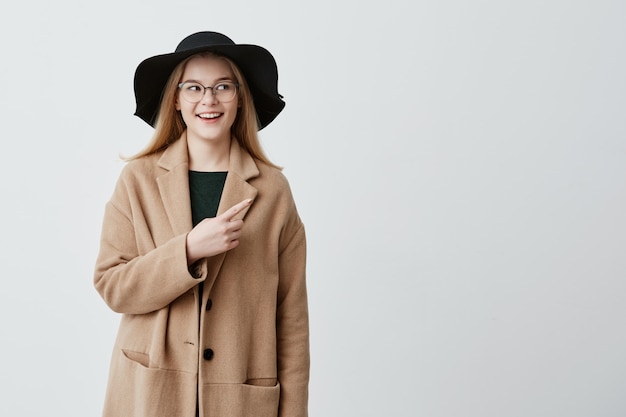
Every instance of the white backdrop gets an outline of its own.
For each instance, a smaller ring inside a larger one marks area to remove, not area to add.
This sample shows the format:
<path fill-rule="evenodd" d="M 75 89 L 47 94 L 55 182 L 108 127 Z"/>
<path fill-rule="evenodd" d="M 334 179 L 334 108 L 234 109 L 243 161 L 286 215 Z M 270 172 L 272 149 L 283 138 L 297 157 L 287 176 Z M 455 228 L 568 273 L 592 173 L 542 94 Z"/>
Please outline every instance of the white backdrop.
<path fill-rule="evenodd" d="M 308 232 L 312 362 L 310 414 L 319 417 L 374 416 L 465 417 L 626 416 L 626 217 L 626 3 L 621 0 L 560 0 L 500 1 L 424 0 L 355 1 L 233 0 L 226 2 L 107 1 L 99 2 L 34 0 L 0 7 L 2 158 L 0 180 L 2 207 L 0 335 L 2 358 L 0 416 L 98 416 L 102 405 L 110 356 L 119 317 L 108 309 L 93 289 L 92 276 L 104 207 L 122 166 L 117 154 L 133 154 L 147 143 L 152 130 L 133 115 L 132 79 L 137 63 L 149 56 L 172 51 L 183 37 L 198 30 L 219 30 L 240 43 L 256 43 L 268 48 L 279 62 L 279 89 L 288 104 L 284 112 L 261 135 L 271 159 L 284 166 Z"/>

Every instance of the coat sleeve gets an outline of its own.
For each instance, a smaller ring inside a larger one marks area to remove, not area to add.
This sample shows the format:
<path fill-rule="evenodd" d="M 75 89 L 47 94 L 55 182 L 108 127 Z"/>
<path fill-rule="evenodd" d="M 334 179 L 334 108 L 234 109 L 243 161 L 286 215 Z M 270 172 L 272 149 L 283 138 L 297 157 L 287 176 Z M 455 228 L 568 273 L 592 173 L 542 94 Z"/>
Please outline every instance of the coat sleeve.
<path fill-rule="evenodd" d="M 145 253 L 141 253 L 137 243 L 138 235 L 133 213 L 132 193 L 129 193 L 122 176 L 111 199 L 106 205 L 101 235 L 100 248 L 94 275 L 94 283 L 97 290 L 109 307 L 116 312 L 130 314 L 145 314 L 162 308 L 206 278 L 206 262 L 202 262 L 195 266 L 192 274 L 187 266 L 186 249 L 186 234 L 179 235 Z"/>
<path fill-rule="evenodd" d="M 308 413 L 308 392 L 310 357 L 309 350 L 309 332 L 306 279 L 306 244 L 304 227 L 296 215 L 295 226 L 296 231 L 289 238 L 279 256 L 279 283 L 277 305 L 277 346 L 278 378 L 281 385 L 279 412 L 279 417 L 306 417 Z"/>

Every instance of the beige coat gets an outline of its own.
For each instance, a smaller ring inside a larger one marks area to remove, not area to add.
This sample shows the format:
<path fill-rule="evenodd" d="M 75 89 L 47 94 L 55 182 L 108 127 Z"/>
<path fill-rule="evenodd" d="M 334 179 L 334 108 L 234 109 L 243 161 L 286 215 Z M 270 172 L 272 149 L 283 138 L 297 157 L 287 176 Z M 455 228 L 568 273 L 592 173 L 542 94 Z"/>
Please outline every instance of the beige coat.
<path fill-rule="evenodd" d="M 237 216 L 244 218 L 243 234 L 238 247 L 224 254 L 203 260 L 190 270 L 187 266 L 185 240 L 192 226 L 188 180 L 188 159 L 186 139 L 185 135 L 164 151 L 127 164 L 106 207 L 94 281 L 96 288 L 110 308 L 123 314 L 113 352 L 104 412 L 104 417 L 194 417 L 198 397 L 201 417 L 307 417 L 309 367 L 308 318 L 305 278 L 305 233 L 285 177 L 277 170 L 255 160 L 233 140 L 230 153 L 230 165 L 217 215 L 246 198 L 254 198 L 253 204 Z M 204 282 L 203 300 L 199 309 L 198 282 Z"/>

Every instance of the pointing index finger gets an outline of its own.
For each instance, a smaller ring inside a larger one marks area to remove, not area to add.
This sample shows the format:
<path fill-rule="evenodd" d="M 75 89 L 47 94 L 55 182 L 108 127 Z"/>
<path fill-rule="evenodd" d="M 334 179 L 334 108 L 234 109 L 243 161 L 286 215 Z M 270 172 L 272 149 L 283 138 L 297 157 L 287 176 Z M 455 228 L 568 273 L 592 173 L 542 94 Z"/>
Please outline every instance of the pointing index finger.
<path fill-rule="evenodd" d="M 224 214 L 228 220 L 230 220 L 245 208 L 249 206 L 252 202 L 253 200 L 249 198 L 240 202 L 233 206 L 226 212 Z"/>

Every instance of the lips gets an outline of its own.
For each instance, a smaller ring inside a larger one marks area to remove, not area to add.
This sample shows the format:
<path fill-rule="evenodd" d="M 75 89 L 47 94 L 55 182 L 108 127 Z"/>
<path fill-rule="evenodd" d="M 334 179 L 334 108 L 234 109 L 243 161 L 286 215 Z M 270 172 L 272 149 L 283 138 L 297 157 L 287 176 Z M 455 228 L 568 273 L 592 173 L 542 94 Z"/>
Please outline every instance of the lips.
<path fill-rule="evenodd" d="M 197 114 L 197 118 L 198 117 L 205 120 L 213 120 L 218 118 L 222 116 L 223 114 L 224 113 L 212 112 L 210 113 L 203 113 Z"/>

